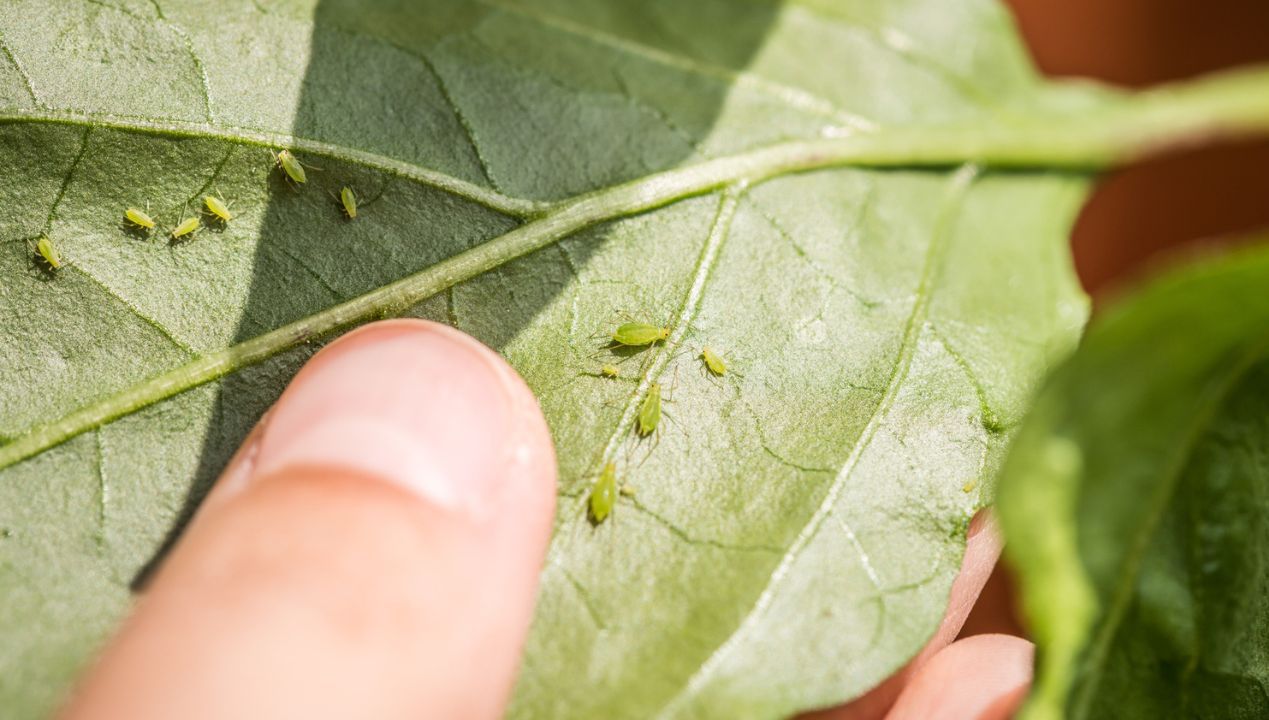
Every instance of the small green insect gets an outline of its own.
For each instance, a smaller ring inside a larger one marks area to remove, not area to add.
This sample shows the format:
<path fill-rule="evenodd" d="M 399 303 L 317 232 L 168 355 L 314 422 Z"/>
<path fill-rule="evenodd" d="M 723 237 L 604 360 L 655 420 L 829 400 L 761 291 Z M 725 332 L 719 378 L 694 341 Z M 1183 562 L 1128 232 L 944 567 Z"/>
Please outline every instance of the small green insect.
<path fill-rule="evenodd" d="M 596 524 L 602 523 L 610 514 L 615 504 L 617 492 L 615 464 L 607 463 L 592 488 L 589 499 L 589 509 L 592 520 Z"/>
<path fill-rule="evenodd" d="M 638 322 L 626 322 L 619 326 L 612 334 L 612 341 L 618 345 L 631 346 L 646 346 L 667 339 L 670 333 L 670 327 L 660 326 Z"/>
<path fill-rule="evenodd" d="M 221 221 L 226 223 L 232 220 L 233 216 L 226 202 L 221 198 L 209 195 L 204 197 L 204 203 L 207 211 Z"/>
<path fill-rule="evenodd" d="M 343 207 L 344 212 L 349 220 L 357 218 L 357 199 L 351 187 L 345 185 L 340 192 L 340 201 Z"/>
<path fill-rule="evenodd" d="M 197 232 L 203 226 L 198 217 L 191 217 L 184 220 L 174 228 L 171 231 L 170 235 L 173 240 L 181 239 Z"/>
<path fill-rule="evenodd" d="M 155 220 L 146 212 L 134 207 L 130 207 L 125 210 L 124 215 L 126 220 L 134 226 L 146 230 L 153 230 L 156 226 Z"/>
<path fill-rule="evenodd" d="M 289 150 L 284 149 L 274 154 L 274 159 L 277 164 L 291 180 L 298 184 L 303 184 L 307 182 L 307 178 L 304 166 Z"/>
<path fill-rule="evenodd" d="M 611 378 L 618 378 L 620 375 L 620 371 L 617 365 L 613 364 L 605 364 L 601 367 L 600 372 L 603 376 Z"/>
<path fill-rule="evenodd" d="M 64 259 L 59 249 L 53 241 L 47 235 L 43 235 L 36 241 L 35 250 L 49 268 L 55 271 L 63 268 L 68 264 Z"/>
<path fill-rule="evenodd" d="M 724 359 L 708 347 L 703 347 L 700 356 L 709 372 L 717 376 L 724 376 L 728 370 Z"/>
<path fill-rule="evenodd" d="M 661 389 L 660 383 L 653 383 L 649 389 L 648 393 L 640 405 L 637 416 L 636 431 L 639 436 L 646 437 L 656 431 L 662 416 Z"/>
<path fill-rule="evenodd" d="M 636 489 L 631 485 L 627 483 L 623 483 L 619 488 L 619 492 L 621 496 L 629 498 L 634 498 L 636 494 Z"/>

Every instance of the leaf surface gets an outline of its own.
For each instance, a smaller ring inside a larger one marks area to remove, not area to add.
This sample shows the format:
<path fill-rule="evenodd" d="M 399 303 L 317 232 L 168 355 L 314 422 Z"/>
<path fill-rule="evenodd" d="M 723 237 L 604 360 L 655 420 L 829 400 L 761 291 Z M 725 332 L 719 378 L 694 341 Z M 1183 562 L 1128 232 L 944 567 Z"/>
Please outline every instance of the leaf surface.
<path fill-rule="evenodd" d="M 963 548 L 963 530 L 1040 373 L 1074 341 L 1086 310 L 1066 253 L 1065 232 L 1087 186 L 1081 171 L 1197 134 L 1269 125 L 1263 72 L 1128 101 L 1098 90 L 1039 87 L 1000 8 L 988 1 L 750 2 L 467 2 L 8 0 L 0 5 L 0 378 L 0 673 L 0 704 L 19 718 L 45 715 L 128 605 L 130 589 L 186 518 L 240 441 L 304 360 L 334 331 L 390 313 L 432 318 L 458 326 L 504 353 L 537 392 L 559 448 L 561 505 L 513 716 L 521 717 L 771 717 L 856 696 L 911 658 L 937 626 Z M 599 377 L 598 340 L 626 313 L 674 327 L 671 342 L 625 360 L 622 381 Z M 236 218 L 176 244 L 122 226 L 125 207 L 147 207 L 170 229 L 216 192 L 229 201 Z M 607 461 L 639 492 L 598 529 L 584 522 L 585 491 Z M 670 387 L 660 443 L 636 441 L 632 415 L 654 381 Z M 51 275 L 33 267 L 27 243 L 43 234 L 55 240 L 74 265 Z M 268 150 L 288 147 L 314 168 L 302 189 L 284 182 Z M 737 372 L 711 381 L 694 355 L 708 342 Z M 346 221 L 331 195 L 349 184 L 362 200 L 357 220 Z"/>
<path fill-rule="evenodd" d="M 1079 352 L 1053 376 L 1021 430 L 1000 478 L 998 508 L 1041 653 L 1038 679 L 1026 718 L 1260 717 L 1269 713 L 1269 698 L 1263 690 L 1269 671 L 1264 639 L 1269 628 L 1269 608 L 1264 591 L 1269 485 L 1267 401 L 1269 397 L 1269 305 L 1262 292 L 1269 277 L 1269 253 L 1262 247 L 1179 271 L 1147 287 L 1094 324 Z"/>

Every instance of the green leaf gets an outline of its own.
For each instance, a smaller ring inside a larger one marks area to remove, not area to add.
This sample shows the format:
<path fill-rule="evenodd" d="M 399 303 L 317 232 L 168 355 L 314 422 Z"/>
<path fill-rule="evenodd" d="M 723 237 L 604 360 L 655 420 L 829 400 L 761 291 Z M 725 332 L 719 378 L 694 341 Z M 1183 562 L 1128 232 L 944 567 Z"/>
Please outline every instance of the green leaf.
<path fill-rule="evenodd" d="M 1079 351 L 1052 376 L 1020 431 L 1000 477 L 998 508 L 1042 660 L 1025 718 L 1264 717 L 1269 711 L 1264 685 L 1269 668 L 1265 639 L 1269 626 L 1264 557 L 1269 541 L 1269 463 L 1269 407 L 1269 303 L 1263 290 L 1269 282 L 1269 248 L 1261 247 L 1184 269 L 1162 279 L 1123 302 L 1093 325 Z"/>
<path fill-rule="evenodd" d="M 1085 170 L 1138 156 L 1156 146 L 1269 126 L 1269 75 L 1253 72 L 1131 98 L 1091 88 L 1038 84 L 1001 9 L 989 0 L 754 3 L 737 0 L 434 2 L 115 0 L 55 3 L 9 0 L 0 6 L 0 378 L 0 596 L 0 705 L 17 718 L 45 715 L 127 607 L 131 587 L 176 532 L 246 432 L 322 339 L 380 315 L 407 314 L 453 323 L 501 351 L 537 391 L 559 447 L 559 518 L 513 715 L 560 717 L 770 717 L 859 695 L 913 656 L 937 626 L 963 549 L 963 530 L 1039 375 L 1073 343 L 1086 311 L 1066 253 L 1065 233 L 1087 186 Z M 597 377 L 596 339 L 626 312 L 673 326 L 672 342 L 628 361 L 630 382 Z M 124 208 L 146 206 L 170 228 L 216 191 L 232 202 L 235 220 L 177 244 L 122 227 Z M 585 491 L 608 460 L 640 491 L 597 529 L 585 523 Z M 630 419 L 651 383 L 677 378 L 659 445 L 636 441 Z M 268 150 L 287 147 L 319 169 L 301 189 L 284 182 Z M 74 265 L 53 274 L 34 268 L 27 242 L 48 235 Z M 694 349 L 708 341 L 738 372 L 712 381 L 702 375 Z M 331 194 L 349 184 L 363 201 L 356 221 L 346 221 Z"/>

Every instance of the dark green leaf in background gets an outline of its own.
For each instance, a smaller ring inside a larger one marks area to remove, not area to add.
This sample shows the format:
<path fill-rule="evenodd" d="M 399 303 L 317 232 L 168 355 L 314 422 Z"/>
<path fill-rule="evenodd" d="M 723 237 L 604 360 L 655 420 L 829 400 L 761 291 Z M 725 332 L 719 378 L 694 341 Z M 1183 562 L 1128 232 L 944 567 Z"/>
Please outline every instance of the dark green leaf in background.
<path fill-rule="evenodd" d="M 1079 352 L 1053 376 L 1018 435 L 1000 479 L 998 508 L 1041 654 L 1036 687 L 1025 718 L 1255 718 L 1269 716 L 1269 617 L 1267 551 L 1269 547 L 1269 309 L 1269 250 L 1255 249 L 1180 271 L 1146 288 L 1095 323 Z"/>
<path fill-rule="evenodd" d="M 1269 77 L 1253 73 L 1128 99 L 1093 88 L 1039 85 L 1002 9 L 989 0 L 761 3 L 736 0 L 449 2 L 86 0 L 0 1 L 0 449 L 0 706 L 17 718 L 45 715 L 127 607 L 131 587 L 158 556 L 250 427 L 320 341 L 336 330 L 383 315 L 408 314 L 453 323 L 504 353 L 537 392 L 559 447 L 561 505 L 513 717 L 770 717 L 859 695 L 912 657 L 938 625 L 963 548 L 963 531 L 1039 376 L 1074 343 L 1087 307 L 1071 273 L 1065 233 L 1087 187 L 1086 171 L 1177 141 L 1269 126 Z M 673 326 L 672 342 L 626 362 L 626 381 L 598 378 L 597 339 L 626 313 Z M 212 191 L 233 202 L 235 220 L 177 245 L 123 228 L 123 209 L 146 205 L 170 228 Z M 584 522 L 585 490 L 609 460 L 638 492 L 597 529 Z M 636 442 L 629 422 L 653 381 L 671 387 L 661 443 Z M 299 190 L 284 183 L 267 150 L 287 146 L 317 169 Z M 51 276 L 34 267 L 27 243 L 44 233 L 75 265 Z M 738 371 L 710 381 L 694 356 L 708 342 Z M 358 220 L 346 222 L 331 195 L 349 184 L 363 200 Z"/>

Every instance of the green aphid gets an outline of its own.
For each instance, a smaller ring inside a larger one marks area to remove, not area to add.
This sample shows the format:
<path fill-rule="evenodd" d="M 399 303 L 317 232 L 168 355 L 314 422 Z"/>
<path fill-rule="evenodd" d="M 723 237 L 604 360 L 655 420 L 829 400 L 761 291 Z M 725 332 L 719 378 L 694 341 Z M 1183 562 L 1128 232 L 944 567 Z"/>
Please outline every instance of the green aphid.
<path fill-rule="evenodd" d="M 204 197 L 204 203 L 207 211 L 223 222 L 229 222 L 233 217 L 228 205 L 223 199 L 209 195 Z"/>
<path fill-rule="evenodd" d="M 53 241 L 44 234 L 37 241 L 35 245 L 35 250 L 50 269 L 55 270 L 59 270 L 66 266 L 67 262 L 64 259 L 59 249 Z"/>
<path fill-rule="evenodd" d="M 203 226 L 198 217 L 191 217 L 184 220 L 174 228 L 171 231 L 170 235 L 173 240 L 184 238 L 198 231 Z"/>
<path fill-rule="evenodd" d="M 125 210 L 124 216 L 126 220 L 134 226 L 140 228 L 147 230 L 153 230 L 156 226 L 156 221 L 146 212 L 134 207 L 130 207 Z"/>
<path fill-rule="evenodd" d="M 274 159 L 277 164 L 291 180 L 298 184 L 303 184 L 307 182 L 307 178 L 304 166 L 289 150 L 284 149 L 274 154 Z"/>
<path fill-rule="evenodd" d="M 670 327 L 660 326 L 638 322 L 629 322 L 621 324 L 613 333 L 612 338 L 613 342 L 619 345 L 630 346 L 646 346 L 667 339 L 670 333 Z"/>
<path fill-rule="evenodd" d="M 648 393 L 640 405 L 637 416 L 636 431 L 639 436 L 646 437 L 656 431 L 662 416 L 661 387 L 660 383 L 653 383 L 649 389 Z"/>
<path fill-rule="evenodd" d="M 607 463 L 592 488 L 589 499 L 589 509 L 591 518 L 595 524 L 602 523 L 610 514 L 616 501 L 617 489 L 615 464 Z"/>
<path fill-rule="evenodd" d="M 603 376 L 611 378 L 618 378 L 620 375 L 620 371 L 617 365 L 613 364 L 606 364 L 601 367 L 600 372 Z"/>
<path fill-rule="evenodd" d="M 357 199 L 351 187 L 345 185 L 340 192 L 340 200 L 344 212 L 349 220 L 357 218 Z"/>
<path fill-rule="evenodd" d="M 727 366 L 723 358 L 707 347 L 703 347 L 700 356 L 709 372 L 717 376 L 724 376 L 727 371 Z"/>
<path fill-rule="evenodd" d="M 631 485 L 627 483 L 623 483 L 619 488 L 619 492 L 621 496 L 629 498 L 634 498 L 636 494 L 636 489 Z"/>

